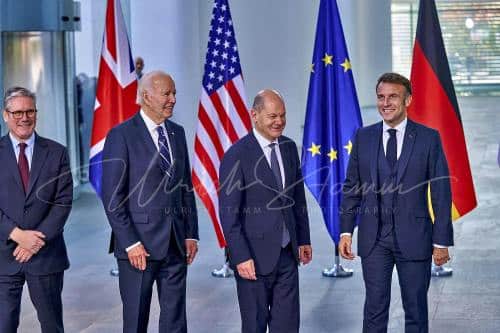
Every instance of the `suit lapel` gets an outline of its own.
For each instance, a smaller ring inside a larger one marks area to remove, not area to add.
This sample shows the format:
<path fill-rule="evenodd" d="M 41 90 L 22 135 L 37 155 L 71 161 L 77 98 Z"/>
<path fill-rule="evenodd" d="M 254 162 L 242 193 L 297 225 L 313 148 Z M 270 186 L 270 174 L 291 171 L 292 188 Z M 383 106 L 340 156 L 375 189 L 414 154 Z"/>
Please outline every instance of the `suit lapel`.
<path fill-rule="evenodd" d="M 250 160 L 253 161 L 256 169 L 255 175 L 257 178 L 256 180 L 260 181 L 269 187 L 274 189 L 278 188 L 274 175 L 272 171 L 261 147 L 259 143 L 252 132 L 249 133 L 250 139 L 247 144 L 249 149 L 248 150 Z"/>
<path fill-rule="evenodd" d="M 153 157 L 158 154 L 158 152 L 151 136 L 143 119 L 139 111 L 134 117 L 134 123 L 136 127 L 138 136 L 139 136 L 141 142 L 145 143 L 145 147 L 150 155 Z"/>
<path fill-rule="evenodd" d="M 30 172 L 29 177 L 29 183 L 28 190 L 26 194 L 27 198 L 33 189 L 34 185 L 38 178 L 47 158 L 48 152 L 49 151 L 46 143 L 43 138 L 41 138 L 36 134 L 35 140 Z"/>
<path fill-rule="evenodd" d="M 408 119 L 406 127 L 405 133 L 402 150 L 400 157 L 398 160 L 397 180 L 397 184 L 399 184 L 408 164 L 409 159 L 411 155 L 415 141 L 416 136 L 416 132 L 414 123 Z"/>
<path fill-rule="evenodd" d="M 289 186 L 296 180 L 291 178 L 293 178 L 293 172 L 292 174 L 293 169 L 291 168 L 292 162 L 292 154 L 290 150 L 290 142 L 288 141 L 284 141 L 281 136 L 278 140 L 279 144 L 279 147 L 281 155 L 285 177 L 285 182 L 284 187 L 285 189 L 289 187 Z"/>
<path fill-rule="evenodd" d="M 372 136 L 373 139 L 370 146 L 370 173 L 373 184 L 375 184 L 375 188 L 378 188 L 377 164 L 378 162 L 378 154 L 379 154 L 382 135 L 382 122 L 380 122 L 374 129 Z"/>
<path fill-rule="evenodd" d="M 13 151 L 12 143 L 7 133 L 0 141 L 0 161 L 5 164 L 6 169 L 10 172 L 13 177 L 20 188 L 24 190 L 21 179 L 14 150 Z"/>

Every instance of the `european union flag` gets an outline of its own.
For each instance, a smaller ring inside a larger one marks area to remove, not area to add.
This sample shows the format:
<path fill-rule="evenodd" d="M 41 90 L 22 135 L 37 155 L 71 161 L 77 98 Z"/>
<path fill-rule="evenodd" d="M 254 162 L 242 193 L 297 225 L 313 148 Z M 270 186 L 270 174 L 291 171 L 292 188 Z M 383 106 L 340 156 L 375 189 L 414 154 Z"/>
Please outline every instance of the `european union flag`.
<path fill-rule="evenodd" d="M 361 115 L 349 59 L 337 5 L 335 0 L 321 0 L 319 12 L 311 71 L 303 140 L 302 167 L 305 183 L 319 204 L 329 233 L 335 243 L 339 242 L 339 221 L 338 212 L 340 204 L 342 187 L 349 157 L 352 147 L 352 139 L 357 129 L 362 126 Z"/>

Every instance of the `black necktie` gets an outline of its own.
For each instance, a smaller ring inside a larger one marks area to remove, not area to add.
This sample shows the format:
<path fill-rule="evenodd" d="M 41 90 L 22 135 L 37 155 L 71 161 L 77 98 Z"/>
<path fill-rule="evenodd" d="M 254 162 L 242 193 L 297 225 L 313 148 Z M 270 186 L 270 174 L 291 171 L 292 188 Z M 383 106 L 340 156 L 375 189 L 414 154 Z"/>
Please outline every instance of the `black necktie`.
<path fill-rule="evenodd" d="M 159 126 L 155 129 L 157 129 L 159 137 L 158 136 L 158 141 L 160 157 L 159 162 L 160 160 L 160 167 L 163 172 L 169 177 L 171 177 L 171 169 L 172 165 L 170 157 L 170 151 L 168 145 L 167 139 L 161 126 Z"/>
<path fill-rule="evenodd" d="M 386 157 L 388 161 L 391 168 L 393 170 L 397 160 L 397 143 L 396 134 L 397 130 L 395 129 L 389 129 L 387 130 L 390 136 L 388 142 L 387 141 L 386 153 Z"/>
<path fill-rule="evenodd" d="M 271 168 L 275 177 L 276 181 L 279 191 L 283 191 L 283 182 L 281 174 L 279 162 L 277 156 L 276 150 L 275 149 L 276 143 L 272 143 L 268 145 L 271 149 Z M 287 246 L 290 241 L 290 236 L 285 222 L 283 222 L 282 244 L 281 242 L 281 244 L 283 248 Z"/>
<path fill-rule="evenodd" d="M 27 158 L 25 152 L 27 145 L 26 143 L 19 143 L 19 148 L 20 148 L 18 160 L 18 166 L 23 185 L 25 193 L 27 193 L 28 189 L 29 181 L 29 166 Z"/>

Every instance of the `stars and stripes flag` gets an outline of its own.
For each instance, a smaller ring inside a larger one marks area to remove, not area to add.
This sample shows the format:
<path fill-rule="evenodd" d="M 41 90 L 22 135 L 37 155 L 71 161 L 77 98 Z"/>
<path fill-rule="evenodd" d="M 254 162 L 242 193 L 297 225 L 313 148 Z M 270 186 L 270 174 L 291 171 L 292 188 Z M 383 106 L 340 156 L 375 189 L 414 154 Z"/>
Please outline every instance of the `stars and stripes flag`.
<path fill-rule="evenodd" d="M 213 6 L 200 100 L 198 111 L 198 122 L 195 139 L 192 178 L 194 188 L 206 208 L 213 223 L 220 247 L 225 247 L 226 243 L 220 223 L 217 193 L 219 188 L 218 173 L 221 160 L 225 151 L 233 144 L 248 133 L 251 128 L 250 114 L 245 104 L 245 92 L 238 50 L 229 5 L 227 0 L 215 0 Z"/>
<path fill-rule="evenodd" d="M 336 0 L 321 0 L 319 12 L 310 78 L 303 138 L 302 169 L 304 180 L 306 185 L 317 201 L 321 209 L 325 224 L 333 241 L 337 244 L 339 240 L 340 230 L 340 225 L 338 213 L 341 199 L 341 190 L 352 146 L 352 139 L 357 129 L 362 126 L 361 115 L 345 40 Z"/>
<path fill-rule="evenodd" d="M 107 5 L 105 26 L 96 91 L 96 96 L 91 137 L 89 172 L 89 179 L 97 194 L 101 197 L 102 161 L 102 152 L 106 136 L 113 127 L 129 118 L 138 111 L 140 107 L 136 104 L 137 92 L 137 80 L 127 34 L 121 9 L 120 0 L 108 0 Z"/>
<path fill-rule="evenodd" d="M 412 92 L 412 102 L 408 111 L 409 117 L 416 121 L 439 131 L 451 176 L 452 204 L 452 219 L 455 220 L 474 209 L 477 203 L 467 150 L 463 126 L 445 49 L 435 3 L 433 0 L 421 0 L 420 3 L 411 74 Z"/>

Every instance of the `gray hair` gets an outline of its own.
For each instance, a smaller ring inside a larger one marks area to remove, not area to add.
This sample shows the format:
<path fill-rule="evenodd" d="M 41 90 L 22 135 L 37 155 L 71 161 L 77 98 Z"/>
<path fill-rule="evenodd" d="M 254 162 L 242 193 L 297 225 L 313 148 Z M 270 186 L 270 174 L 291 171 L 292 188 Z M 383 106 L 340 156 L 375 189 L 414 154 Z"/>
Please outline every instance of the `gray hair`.
<path fill-rule="evenodd" d="M 263 89 L 258 92 L 254 99 L 252 107 L 255 111 L 259 111 L 263 109 L 264 107 L 264 94 L 267 92 L 271 92 L 275 94 L 275 95 L 279 97 L 283 104 L 285 104 L 284 99 L 280 92 L 274 89 Z"/>
<path fill-rule="evenodd" d="M 35 93 L 26 88 L 18 86 L 14 86 L 14 87 L 9 88 L 5 91 L 3 99 L 3 103 L 4 109 L 7 109 L 8 104 L 13 98 L 18 97 L 28 97 L 32 99 L 35 105 L 36 105 L 36 97 Z"/>
<path fill-rule="evenodd" d="M 153 79 L 158 76 L 167 76 L 171 78 L 173 80 L 170 74 L 167 73 L 163 71 L 158 70 L 154 70 L 144 74 L 138 83 L 137 96 L 137 101 L 136 99 L 137 104 L 142 105 L 143 105 L 144 99 L 144 93 L 151 90 L 153 87 L 154 80 Z"/>

